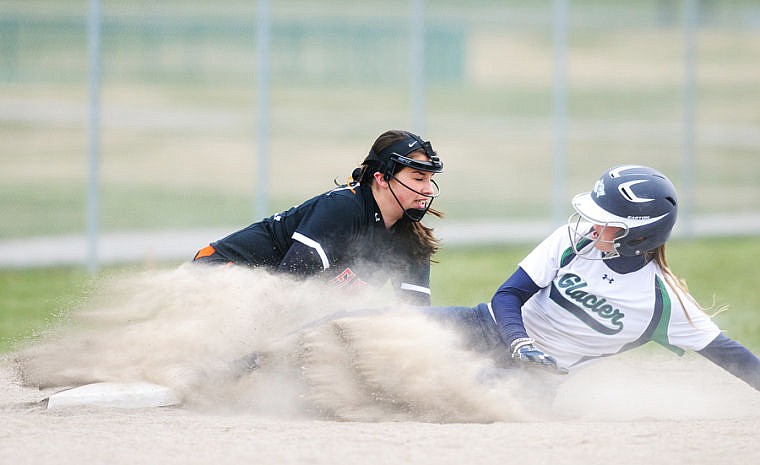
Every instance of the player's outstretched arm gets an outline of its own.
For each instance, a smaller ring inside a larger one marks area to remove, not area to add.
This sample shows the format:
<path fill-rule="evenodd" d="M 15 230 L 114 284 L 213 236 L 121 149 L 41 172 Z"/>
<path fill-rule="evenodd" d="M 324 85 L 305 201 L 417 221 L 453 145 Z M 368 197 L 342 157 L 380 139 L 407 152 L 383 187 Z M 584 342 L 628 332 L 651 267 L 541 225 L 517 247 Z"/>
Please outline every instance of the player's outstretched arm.
<path fill-rule="evenodd" d="M 529 337 L 525 329 L 522 317 L 522 305 L 540 289 L 530 277 L 522 268 L 518 267 L 516 271 L 501 285 L 492 298 L 491 304 L 494 318 L 503 341 L 509 346 L 513 346 L 515 340 Z"/>
<path fill-rule="evenodd" d="M 704 348 L 697 352 L 705 357 L 747 383 L 756 389 L 760 391 L 760 359 L 739 343 L 721 334 Z"/>

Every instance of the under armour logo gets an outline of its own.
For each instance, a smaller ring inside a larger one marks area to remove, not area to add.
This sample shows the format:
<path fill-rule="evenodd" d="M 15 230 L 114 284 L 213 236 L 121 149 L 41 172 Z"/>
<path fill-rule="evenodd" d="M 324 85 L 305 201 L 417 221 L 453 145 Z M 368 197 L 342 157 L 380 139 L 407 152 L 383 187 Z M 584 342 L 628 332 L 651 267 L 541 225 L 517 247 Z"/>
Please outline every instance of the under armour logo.
<path fill-rule="evenodd" d="M 610 277 L 606 274 L 604 274 L 602 278 L 603 279 L 607 281 L 609 284 L 613 283 L 614 279 L 615 278 Z"/>

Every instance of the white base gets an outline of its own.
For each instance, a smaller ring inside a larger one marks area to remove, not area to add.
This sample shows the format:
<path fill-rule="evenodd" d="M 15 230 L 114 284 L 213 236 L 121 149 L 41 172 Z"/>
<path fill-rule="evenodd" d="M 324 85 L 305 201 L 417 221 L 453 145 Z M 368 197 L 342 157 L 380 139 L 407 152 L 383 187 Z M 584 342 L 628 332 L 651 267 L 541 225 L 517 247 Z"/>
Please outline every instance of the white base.
<path fill-rule="evenodd" d="M 124 408 L 142 408 L 168 406 L 180 404 L 179 400 L 168 387 L 145 382 L 122 383 L 118 382 L 99 382 L 68 389 L 53 394 L 47 400 L 47 409 L 55 409 L 76 406 L 94 406 Z"/>

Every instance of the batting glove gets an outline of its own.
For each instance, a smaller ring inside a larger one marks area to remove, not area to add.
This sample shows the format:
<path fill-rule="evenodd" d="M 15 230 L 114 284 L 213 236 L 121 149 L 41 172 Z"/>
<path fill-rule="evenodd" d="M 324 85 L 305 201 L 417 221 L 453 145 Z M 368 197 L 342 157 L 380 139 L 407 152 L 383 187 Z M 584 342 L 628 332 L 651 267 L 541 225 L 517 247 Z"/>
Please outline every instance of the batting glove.
<path fill-rule="evenodd" d="M 536 367 L 550 371 L 557 374 L 567 374 L 568 370 L 560 366 L 555 358 L 541 351 L 534 346 L 534 340 L 531 338 L 519 338 L 512 342 L 511 347 L 511 355 L 513 360 L 524 366 Z"/>

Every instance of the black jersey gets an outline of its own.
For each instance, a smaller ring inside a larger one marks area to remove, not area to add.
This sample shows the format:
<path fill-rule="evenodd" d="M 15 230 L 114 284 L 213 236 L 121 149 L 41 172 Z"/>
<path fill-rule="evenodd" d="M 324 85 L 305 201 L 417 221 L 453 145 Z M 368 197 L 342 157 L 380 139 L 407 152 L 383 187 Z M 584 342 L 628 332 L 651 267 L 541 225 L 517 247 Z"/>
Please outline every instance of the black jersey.
<path fill-rule="evenodd" d="M 390 279 L 404 301 L 420 305 L 430 305 L 430 259 L 411 255 L 408 240 L 400 235 L 395 228 L 386 229 L 379 209 L 372 194 L 370 186 L 357 185 L 340 186 L 288 210 L 262 220 L 211 244 L 215 251 L 222 259 L 238 264 L 266 267 L 276 271 L 303 276 L 319 275 L 334 285 L 347 288 L 368 284 L 374 287 L 381 287 Z M 409 221 L 404 217 L 398 221 Z"/>

